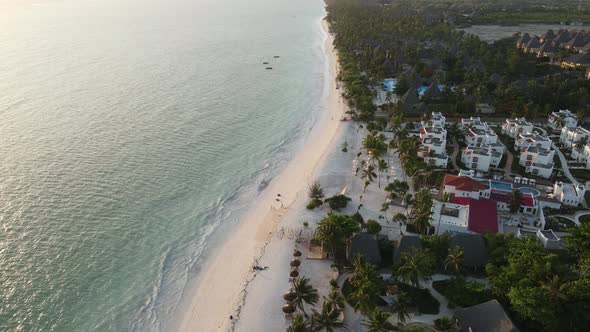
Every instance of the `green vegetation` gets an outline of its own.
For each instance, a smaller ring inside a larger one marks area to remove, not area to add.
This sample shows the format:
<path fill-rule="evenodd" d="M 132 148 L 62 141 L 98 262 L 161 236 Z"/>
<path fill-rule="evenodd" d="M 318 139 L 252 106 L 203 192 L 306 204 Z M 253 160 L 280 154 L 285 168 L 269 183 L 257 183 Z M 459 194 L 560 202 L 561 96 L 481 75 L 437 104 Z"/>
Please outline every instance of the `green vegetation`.
<path fill-rule="evenodd" d="M 421 250 L 414 253 L 403 253 L 401 256 L 401 260 L 399 264 L 393 268 L 393 276 L 402 282 L 416 287 L 420 287 L 420 283 L 429 280 L 434 271 L 435 265 L 434 256 L 425 250 Z"/>
<path fill-rule="evenodd" d="M 434 281 L 432 284 L 433 288 L 435 289 L 449 300 L 449 305 L 454 306 L 467 307 L 486 302 L 494 298 L 491 291 L 486 289 L 481 283 L 474 281 L 466 281 L 464 278 L 460 277 L 446 280 Z"/>
<path fill-rule="evenodd" d="M 455 85 L 456 89 L 445 89 L 442 97 L 434 101 L 427 101 L 427 106 L 433 110 L 456 115 L 473 115 L 476 103 L 482 100 L 494 99 L 497 113 L 508 115 L 514 113 L 531 118 L 543 116 L 558 108 L 567 108 L 587 112 L 590 106 L 590 82 L 577 73 L 568 72 L 556 66 L 548 65 L 531 54 L 525 54 L 515 48 L 515 38 L 509 38 L 489 45 L 478 38 L 456 30 L 454 25 L 421 19 L 421 14 L 413 9 L 420 6 L 415 2 L 411 3 L 381 7 L 362 6 L 360 0 L 332 1 L 328 2 L 328 19 L 331 29 L 335 34 L 335 45 L 338 49 L 341 68 L 338 78 L 344 84 L 344 98 L 350 108 L 354 119 L 370 123 L 366 127 L 380 127 L 375 120 L 376 107 L 371 103 L 383 79 L 389 77 L 398 77 L 398 84 L 395 92 L 399 95 L 417 84 L 433 80 L 448 87 Z M 400 106 L 381 109 L 390 114 L 396 114 Z M 501 14 L 525 16 L 529 13 L 505 11 Z M 476 16 L 494 15 L 491 10 L 481 9 L 484 13 Z M 410 66 L 411 70 L 405 70 L 404 65 Z M 438 14 L 429 7 L 428 12 Z"/>
<path fill-rule="evenodd" d="M 382 227 L 377 221 L 373 220 L 368 220 L 365 226 L 367 233 L 372 234 L 377 234 L 381 232 L 382 228 Z"/>
<path fill-rule="evenodd" d="M 580 223 L 590 223 L 590 215 L 586 214 L 587 215 L 581 215 L 579 219 Z"/>
<path fill-rule="evenodd" d="M 493 294 L 501 301 L 508 305 L 516 315 L 517 320 L 528 330 L 549 331 L 561 330 L 580 331 L 590 322 L 590 316 L 586 313 L 590 306 L 590 279 L 587 274 L 582 273 L 586 268 L 590 255 L 590 224 L 585 228 L 580 227 L 573 229 L 572 236 L 565 238 L 569 250 L 579 258 L 574 262 L 563 262 L 557 255 L 546 252 L 536 239 L 513 239 L 503 236 L 493 240 L 493 236 L 487 236 L 488 244 L 493 243 L 495 248 L 490 248 L 495 254 L 486 267 L 486 274 L 491 285 Z M 502 244 L 506 248 L 500 254 L 498 244 Z"/>
<path fill-rule="evenodd" d="M 339 211 L 340 209 L 344 209 L 349 204 L 347 203 L 352 199 L 344 195 L 336 195 L 331 197 L 324 200 L 324 203 L 328 203 L 329 207 L 334 211 Z"/>
<path fill-rule="evenodd" d="M 330 214 L 319 222 L 315 232 L 314 239 L 318 241 L 333 254 L 340 253 L 344 251 L 345 242 L 352 237 L 352 235 L 360 230 L 360 226 L 353 216 Z"/>
<path fill-rule="evenodd" d="M 325 196 L 324 191 L 319 182 L 317 181 L 310 186 L 308 194 L 309 198 L 311 198 L 311 201 L 307 204 L 306 208 L 312 210 L 324 204 L 322 200 Z"/>
<path fill-rule="evenodd" d="M 555 23 L 559 24 L 561 22 L 590 22 L 590 11 L 574 11 L 570 12 L 566 11 L 520 11 L 516 12 L 508 11 L 496 11 L 492 12 L 487 12 L 472 20 L 471 23 L 478 24 L 506 24 L 529 23 Z"/>
<path fill-rule="evenodd" d="M 347 300 L 354 309 L 364 313 L 368 313 L 374 310 L 374 309 L 381 301 L 380 297 L 382 282 L 376 270 L 375 266 L 365 261 L 361 256 L 358 256 L 353 259 L 351 266 L 346 269 L 353 275 L 344 283 L 342 291 Z"/>

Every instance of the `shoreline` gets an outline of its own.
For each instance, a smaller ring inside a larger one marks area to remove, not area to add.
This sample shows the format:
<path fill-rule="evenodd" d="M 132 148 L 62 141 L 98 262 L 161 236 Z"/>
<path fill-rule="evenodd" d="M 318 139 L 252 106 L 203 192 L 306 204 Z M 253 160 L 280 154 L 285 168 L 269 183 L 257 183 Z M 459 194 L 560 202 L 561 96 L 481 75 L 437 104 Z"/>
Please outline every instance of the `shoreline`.
<path fill-rule="evenodd" d="M 335 83 L 337 72 L 337 58 L 333 45 L 333 36 L 329 33 L 327 22 L 322 18 L 321 27 L 325 35 L 324 50 L 326 57 L 326 94 L 322 97 L 323 109 L 316 122 L 293 158 L 277 176 L 273 178 L 266 189 L 256 198 L 254 203 L 235 228 L 208 258 L 196 280 L 195 288 L 188 295 L 190 299 L 185 312 L 180 312 L 181 318 L 176 327 L 180 330 L 226 331 L 234 329 L 234 325 L 239 320 L 242 307 L 246 302 L 248 285 L 259 275 L 252 271 L 252 266 L 265 255 L 265 249 L 275 237 L 278 226 L 290 212 L 297 212 L 291 207 L 300 205 L 307 197 L 307 190 L 313 175 L 329 153 L 336 148 L 335 143 L 341 127 L 340 117 L 344 114 L 345 107 Z M 281 203 L 276 201 L 277 193 L 281 194 Z M 230 320 L 229 315 L 233 315 L 234 319 Z"/>

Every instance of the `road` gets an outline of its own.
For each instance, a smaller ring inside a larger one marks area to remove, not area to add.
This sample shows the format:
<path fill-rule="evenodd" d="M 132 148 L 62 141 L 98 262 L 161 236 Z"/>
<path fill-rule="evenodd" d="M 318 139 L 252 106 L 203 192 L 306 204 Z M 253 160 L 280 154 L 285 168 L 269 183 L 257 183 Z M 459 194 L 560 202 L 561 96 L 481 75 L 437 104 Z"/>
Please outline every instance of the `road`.
<path fill-rule="evenodd" d="M 552 143 L 552 147 L 556 152 L 559 158 L 561 163 L 561 167 L 564 174 L 574 185 L 578 185 L 579 183 L 573 176 L 570 171 L 568 165 L 567 161 L 565 157 L 561 151 L 556 145 L 555 143 Z"/>

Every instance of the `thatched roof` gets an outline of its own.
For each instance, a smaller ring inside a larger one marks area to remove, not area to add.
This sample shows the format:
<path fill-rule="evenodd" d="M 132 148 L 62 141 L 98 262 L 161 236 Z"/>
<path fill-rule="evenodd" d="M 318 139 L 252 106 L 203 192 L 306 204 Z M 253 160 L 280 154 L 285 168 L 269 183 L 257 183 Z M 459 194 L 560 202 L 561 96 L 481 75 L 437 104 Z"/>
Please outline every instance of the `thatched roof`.
<path fill-rule="evenodd" d="M 416 89 L 411 88 L 401 97 L 400 101 L 404 104 L 409 105 L 413 105 L 418 103 L 419 101 L 418 95 L 415 90 Z"/>
<path fill-rule="evenodd" d="M 417 236 L 403 235 L 399 241 L 397 241 L 394 249 L 393 260 L 394 264 L 400 263 L 401 258 L 402 253 L 409 253 L 417 251 L 422 249 L 422 244 L 420 238 Z"/>
<path fill-rule="evenodd" d="M 483 237 L 478 234 L 472 234 L 456 233 L 451 237 L 450 244 L 451 248 L 459 247 L 463 249 L 464 252 L 463 265 L 469 267 L 482 267 L 486 265 L 488 260 L 487 249 Z"/>
<path fill-rule="evenodd" d="M 369 262 L 376 264 L 381 264 L 381 256 L 377 239 L 376 235 L 361 233 L 353 236 L 348 250 L 347 255 L 348 259 L 351 260 L 357 255 L 361 255 Z"/>
<path fill-rule="evenodd" d="M 441 96 L 441 93 L 436 82 L 432 82 L 428 88 L 424 91 L 423 98 L 429 99 L 433 99 L 437 98 Z"/>
<path fill-rule="evenodd" d="M 498 301 L 494 299 L 490 301 L 467 308 L 460 308 L 455 310 L 455 316 L 459 322 L 460 330 L 463 332 L 471 331 L 480 332 L 518 332 L 519 330 L 513 323 Z"/>

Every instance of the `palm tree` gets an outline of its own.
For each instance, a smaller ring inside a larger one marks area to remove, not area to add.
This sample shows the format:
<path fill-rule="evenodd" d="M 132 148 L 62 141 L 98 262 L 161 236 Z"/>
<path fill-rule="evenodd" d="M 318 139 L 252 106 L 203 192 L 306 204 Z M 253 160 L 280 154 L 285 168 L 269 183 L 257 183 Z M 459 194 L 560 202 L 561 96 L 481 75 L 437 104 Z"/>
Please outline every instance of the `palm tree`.
<path fill-rule="evenodd" d="M 397 213 L 393 216 L 392 220 L 395 222 L 398 222 L 400 225 L 401 228 L 401 225 L 406 223 L 407 221 L 407 216 L 401 213 Z"/>
<path fill-rule="evenodd" d="M 433 256 L 424 250 L 422 250 L 412 253 L 403 253 L 401 257 L 401 263 L 394 268 L 394 273 L 402 282 L 410 284 L 416 287 L 420 287 L 420 281 L 425 281 L 429 280 L 434 271 L 434 266 L 435 264 Z"/>
<path fill-rule="evenodd" d="M 369 328 L 368 331 L 371 332 L 386 332 L 395 330 L 395 326 L 388 321 L 391 316 L 391 314 L 383 312 L 376 307 L 370 314 L 367 319 L 363 321 L 363 324 Z"/>
<path fill-rule="evenodd" d="M 339 320 L 341 311 L 329 302 L 324 302 L 322 306 L 321 312 L 313 310 L 312 321 L 311 323 L 312 327 L 312 331 L 322 331 L 333 332 L 337 328 L 344 327 L 344 323 Z"/>
<path fill-rule="evenodd" d="M 388 165 L 386 161 L 382 159 L 380 159 L 378 163 L 378 171 L 379 169 L 378 178 L 378 186 L 380 189 L 380 182 L 381 174 L 388 169 Z"/>
<path fill-rule="evenodd" d="M 327 302 L 330 302 L 336 308 L 340 310 L 343 310 L 345 306 L 345 301 L 338 289 L 332 289 L 327 298 L 323 299 Z"/>
<path fill-rule="evenodd" d="M 445 260 L 445 267 L 444 265 L 445 270 L 445 272 L 449 266 L 453 269 L 454 273 L 459 273 L 461 265 L 463 261 L 464 256 L 464 252 L 463 249 L 457 246 L 453 250 L 449 249 L 449 251 L 448 255 Z"/>
<path fill-rule="evenodd" d="M 418 233 L 425 235 L 429 232 L 431 226 L 430 221 L 431 212 L 430 211 L 421 213 L 414 213 L 414 210 L 410 218 L 411 222 L 414 226 L 416 229 Z"/>
<path fill-rule="evenodd" d="M 350 295 L 350 299 L 353 304 L 355 311 L 359 311 L 363 313 L 371 312 L 375 306 L 374 302 L 376 297 L 379 293 L 379 289 L 377 285 L 373 280 L 367 280 L 357 287 Z"/>
<path fill-rule="evenodd" d="M 368 262 L 360 255 L 357 255 L 353 258 L 351 266 L 345 267 L 345 272 L 352 274 L 352 275 L 349 279 L 349 281 L 353 287 L 357 287 L 361 285 L 365 280 L 369 280 L 378 276 L 373 265 Z"/>
<path fill-rule="evenodd" d="M 561 288 L 562 284 L 563 284 L 558 275 L 554 275 L 552 278 L 547 277 L 547 282 L 542 282 L 542 287 L 546 292 L 554 303 L 560 303 L 558 302 L 564 300 L 568 297 L 563 292 Z"/>
<path fill-rule="evenodd" d="M 509 208 L 511 213 L 515 213 L 519 210 L 522 203 L 522 196 L 520 191 L 516 189 L 515 188 L 512 192 L 511 197 L 509 204 Z"/>
<path fill-rule="evenodd" d="M 453 330 L 453 321 L 448 317 L 444 316 L 444 317 L 434 320 L 434 326 L 437 331 L 442 332 L 448 332 Z"/>
<path fill-rule="evenodd" d="M 296 296 L 292 303 L 302 311 L 305 316 L 306 314 L 304 308 L 304 303 L 309 305 L 313 305 L 317 303 L 319 299 L 318 291 L 309 284 L 309 279 L 300 276 L 292 282 L 292 291 Z"/>
<path fill-rule="evenodd" d="M 325 196 L 324 191 L 319 182 L 320 181 L 316 181 L 310 186 L 308 195 L 311 199 L 316 200 L 320 200 L 324 198 Z"/>
<path fill-rule="evenodd" d="M 396 307 L 395 312 L 396 310 L 399 325 L 404 325 L 406 321 L 406 319 L 410 319 L 410 315 L 408 311 L 408 308 L 410 304 L 409 299 L 407 293 L 403 292 L 400 292 L 396 305 Z"/>
<path fill-rule="evenodd" d="M 365 191 L 368 186 L 374 179 L 377 175 L 374 171 L 375 167 L 372 165 L 368 164 L 363 170 L 361 176 L 361 178 L 365 180 L 365 184 L 363 190 L 364 193 Z"/>
<path fill-rule="evenodd" d="M 304 316 L 302 314 L 298 314 L 294 316 L 290 326 L 287 328 L 286 332 L 306 332 L 308 331 L 307 327 L 307 323 L 305 320 Z"/>

